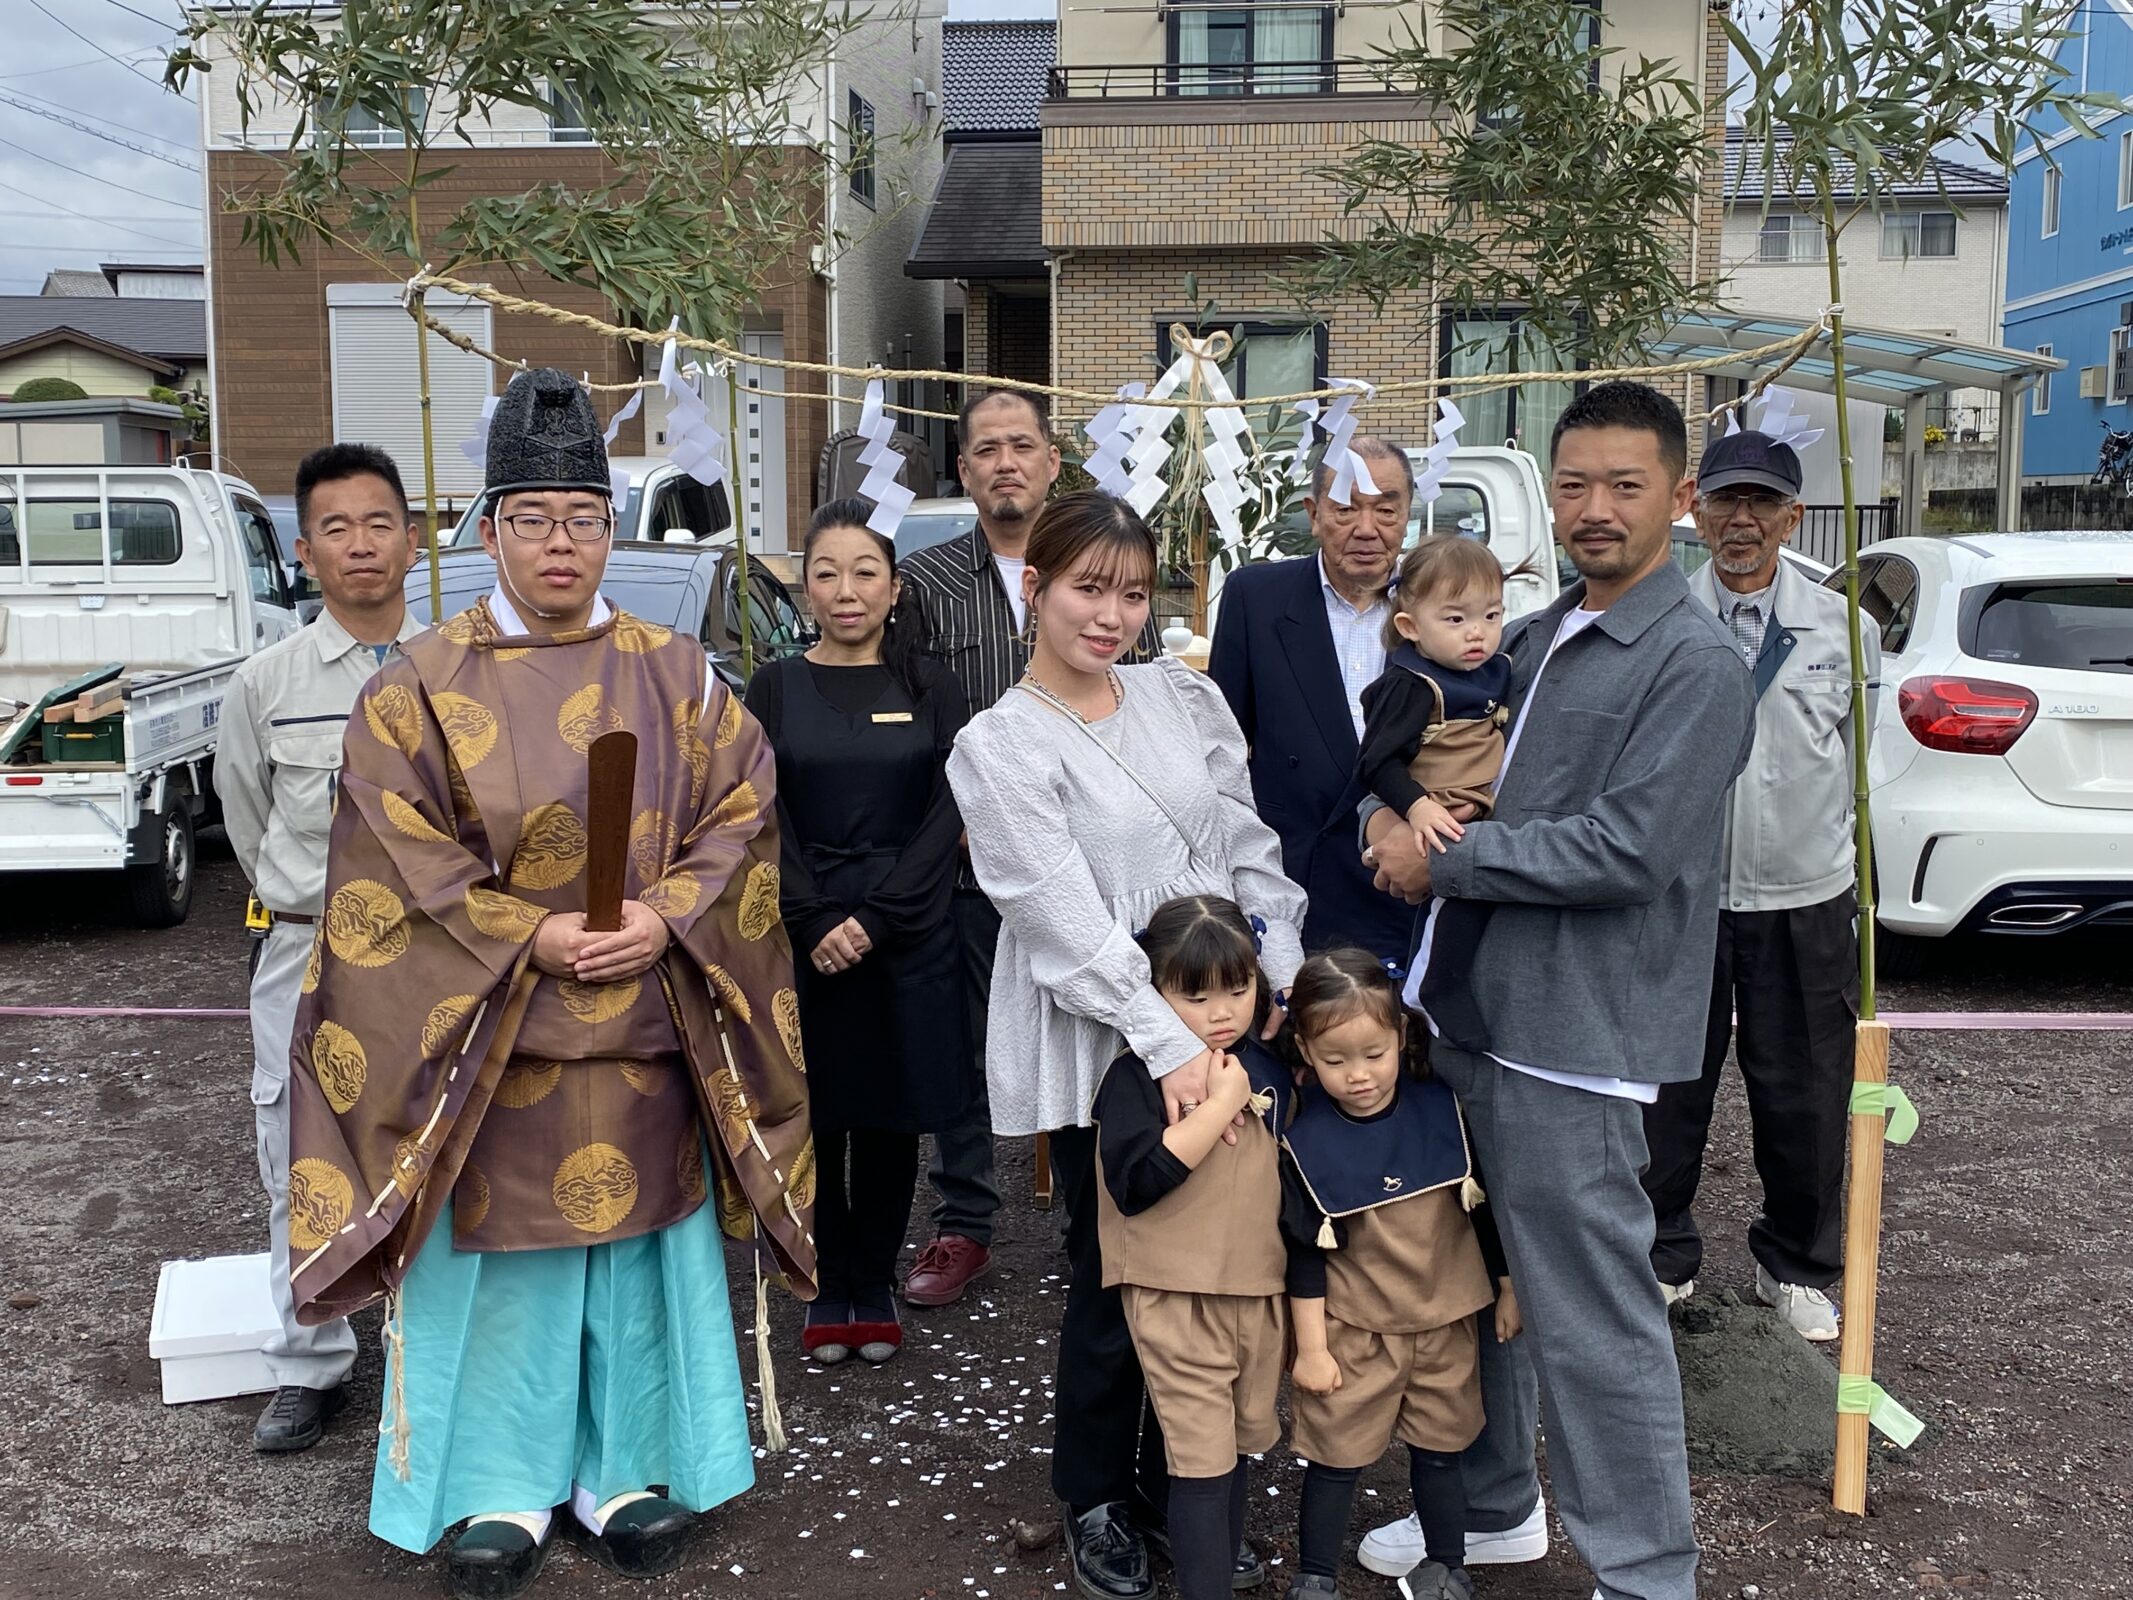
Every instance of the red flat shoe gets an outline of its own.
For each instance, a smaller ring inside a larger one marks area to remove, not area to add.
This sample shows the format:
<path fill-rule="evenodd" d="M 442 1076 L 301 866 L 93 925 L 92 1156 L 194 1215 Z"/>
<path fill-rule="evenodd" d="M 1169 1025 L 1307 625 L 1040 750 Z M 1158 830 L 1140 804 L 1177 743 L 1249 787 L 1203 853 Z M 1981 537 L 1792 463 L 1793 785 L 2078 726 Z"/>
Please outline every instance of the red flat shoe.
<path fill-rule="evenodd" d="M 853 1319 L 848 1326 L 850 1342 L 861 1358 L 871 1364 L 879 1365 L 893 1358 L 901 1348 L 902 1330 L 892 1306 L 854 1306 L 851 1314 Z"/>
<path fill-rule="evenodd" d="M 802 1331 L 802 1350 L 808 1358 L 826 1366 L 840 1363 L 849 1358 L 858 1342 L 851 1320 L 851 1308 L 844 1304 L 828 1304 L 818 1301 L 808 1308 Z"/>

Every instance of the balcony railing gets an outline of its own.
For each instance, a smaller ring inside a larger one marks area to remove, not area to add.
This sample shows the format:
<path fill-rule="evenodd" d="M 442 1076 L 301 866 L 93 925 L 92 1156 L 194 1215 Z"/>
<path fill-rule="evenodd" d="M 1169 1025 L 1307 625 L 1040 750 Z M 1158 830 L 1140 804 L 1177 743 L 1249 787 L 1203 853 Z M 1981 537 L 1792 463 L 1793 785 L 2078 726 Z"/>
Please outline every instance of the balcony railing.
<path fill-rule="evenodd" d="M 1401 92 L 1401 86 L 1389 81 L 1380 65 L 1362 60 L 1322 59 L 1318 60 L 1056 66 L 1048 71 L 1046 100 L 1255 97 L 1390 93 Z"/>

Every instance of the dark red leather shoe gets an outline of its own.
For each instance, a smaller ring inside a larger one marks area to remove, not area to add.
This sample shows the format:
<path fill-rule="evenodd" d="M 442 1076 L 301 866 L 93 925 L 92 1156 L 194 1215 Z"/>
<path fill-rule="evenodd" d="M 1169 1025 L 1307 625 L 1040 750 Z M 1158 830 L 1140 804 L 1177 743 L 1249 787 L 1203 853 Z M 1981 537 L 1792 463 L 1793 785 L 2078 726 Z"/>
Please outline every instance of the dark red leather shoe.
<path fill-rule="evenodd" d="M 905 1284 L 904 1297 L 909 1304 L 931 1307 L 944 1306 L 959 1300 L 971 1283 L 988 1276 L 992 1267 L 989 1248 L 963 1236 L 944 1233 L 921 1251 Z"/>

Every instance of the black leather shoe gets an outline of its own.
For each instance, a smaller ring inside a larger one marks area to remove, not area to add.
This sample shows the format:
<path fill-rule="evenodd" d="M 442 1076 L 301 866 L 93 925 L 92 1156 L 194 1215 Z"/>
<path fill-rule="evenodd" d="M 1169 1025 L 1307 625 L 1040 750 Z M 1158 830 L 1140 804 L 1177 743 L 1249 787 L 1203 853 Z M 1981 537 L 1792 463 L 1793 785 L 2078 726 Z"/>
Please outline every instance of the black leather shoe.
<path fill-rule="evenodd" d="M 506 1600 L 523 1592 L 536 1580 L 546 1557 L 547 1539 L 537 1541 L 518 1523 L 479 1518 L 469 1523 L 453 1542 L 447 1556 L 447 1583 L 455 1600 Z"/>
<path fill-rule="evenodd" d="M 1095 1507 L 1078 1518 L 1070 1513 L 1062 1522 L 1076 1586 L 1091 1600 L 1151 1600 L 1155 1589 L 1150 1575 L 1147 1545 L 1128 1517 L 1124 1502 L 1110 1502 Z"/>
<path fill-rule="evenodd" d="M 343 1385 L 323 1390 L 291 1385 L 279 1387 L 254 1426 L 254 1450 L 263 1453 L 283 1453 L 306 1450 L 320 1441 L 326 1423 L 343 1409 L 348 1399 Z"/>
<path fill-rule="evenodd" d="M 608 1518 L 601 1534 L 594 1535 L 572 1516 L 572 1539 L 602 1565 L 624 1576 L 647 1578 L 670 1572 L 680 1565 L 698 1516 L 674 1501 L 655 1496 L 627 1503 Z"/>
<path fill-rule="evenodd" d="M 1155 1514 L 1146 1498 L 1137 1493 L 1129 1504 L 1131 1518 L 1150 1549 L 1167 1562 L 1173 1560 L 1167 1529 L 1167 1519 Z M 1247 1540 L 1241 1540 L 1234 1561 L 1232 1573 L 1232 1590 L 1239 1592 L 1254 1590 L 1266 1581 L 1268 1573 L 1263 1561 Z"/>

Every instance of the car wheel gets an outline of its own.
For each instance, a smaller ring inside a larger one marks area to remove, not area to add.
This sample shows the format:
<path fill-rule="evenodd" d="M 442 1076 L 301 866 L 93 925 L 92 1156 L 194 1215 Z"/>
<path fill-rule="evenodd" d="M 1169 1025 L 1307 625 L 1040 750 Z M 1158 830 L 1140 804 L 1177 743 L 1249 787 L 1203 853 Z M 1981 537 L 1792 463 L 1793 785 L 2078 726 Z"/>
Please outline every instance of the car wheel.
<path fill-rule="evenodd" d="M 125 868 L 127 889 L 134 918 L 144 928 L 172 927 L 186 920 L 194 888 L 195 834 L 189 799 L 179 794 L 171 797 L 168 807 L 158 820 L 159 859 Z"/>
<path fill-rule="evenodd" d="M 1940 942 L 1894 931 L 1877 923 L 1875 946 L 1875 967 L 1877 979 L 1905 981 L 1923 977 L 1932 966 Z"/>

